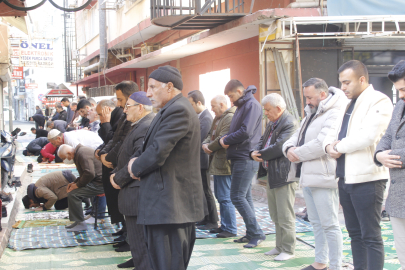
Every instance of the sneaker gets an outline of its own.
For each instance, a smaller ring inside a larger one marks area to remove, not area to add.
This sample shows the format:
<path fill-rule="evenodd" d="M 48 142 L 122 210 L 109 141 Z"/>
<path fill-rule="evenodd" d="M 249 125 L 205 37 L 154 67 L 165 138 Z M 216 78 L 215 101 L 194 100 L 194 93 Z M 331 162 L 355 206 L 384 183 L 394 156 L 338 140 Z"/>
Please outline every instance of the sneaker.
<path fill-rule="evenodd" d="M 33 164 L 28 164 L 27 169 L 27 173 L 32 173 L 33 171 Z"/>
<path fill-rule="evenodd" d="M 217 234 L 216 237 L 219 238 L 226 238 L 235 237 L 236 235 L 236 234 L 231 233 L 227 231 L 223 231 L 223 232 Z"/>
<path fill-rule="evenodd" d="M 381 214 L 381 221 L 390 221 L 390 215 L 385 211 L 387 210 L 383 210 Z"/>
<path fill-rule="evenodd" d="M 249 241 L 250 242 L 242 247 L 246 248 L 254 248 L 256 247 L 266 239 L 266 237 L 262 238 L 254 238 Z"/>

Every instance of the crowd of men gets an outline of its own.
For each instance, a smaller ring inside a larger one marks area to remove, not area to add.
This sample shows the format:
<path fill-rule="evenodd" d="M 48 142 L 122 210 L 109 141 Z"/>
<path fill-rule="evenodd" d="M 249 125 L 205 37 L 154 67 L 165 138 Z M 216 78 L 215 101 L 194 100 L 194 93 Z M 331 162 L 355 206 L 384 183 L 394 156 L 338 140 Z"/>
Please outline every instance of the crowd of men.
<path fill-rule="evenodd" d="M 405 82 L 405 61 L 399 62 L 388 75 L 400 95 L 394 111 L 391 100 L 368 83 L 368 70 L 360 61 L 345 62 L 338 71 L 341 88 L 329 87 L 321 78 L 311 78 L 303 84 L 303 94 L 306 101 L 305 116 L 300 124 L 290 113 L 282 96 L 275 93 L 265 96 L 260 104 L 254 96 L 257 90 L 252 84 L 246 88 L 237 80 L 228 81 L 223 93 L 210 100 L 214 119 L 209 112 L 202 92 L 195 90 L 183 96 L 183 82 L 179 70 L 170 66 L 160 67 L 150 74 L 147 92 L 139 91 L 137 83 L 125 80 L 115 86 L 117 101 L 103 100 L 97 104 L 92 100 L 80 100 L 76 110 L 85 119 L 87 130 L 76 130 L 69 124 L 63 127 L 56 121 L 76 122 L 73 111 L 67 111 L 66 121 L 62 119 L 65 114 L 58 110 L 61 119 L 48 121 L 49 132 L 47 138 L 60 159 L 75 164 L 80 176 L 76 178 L 68 170 L 47 175 L 34 184 L 30 184 L 24 204 L 28 207 L 40 207 L 44 210 L 69 206 L 69 219 L 74 222 L 65 228 L 69 231 L 87 230 L 82 204 L 85 199 L 104 194 L 112 224 L 122 223 L 122 229 L 114 234 L 117 238 L 116 251 L 131 251 L 132 259 L 117 266 L 122 268 L 151 269 L 187 269 L 196 237 L 196 227 L 216 234 L 218 238 L 236 237 L 237 232 L 235 208 L 240 213 L 246 226 L 246 234 L 233 242 L 243 244 L 243 248 L 255 248 L 267 239 L 256 218 L 252 197 L 252 178 L 267 176 L 267 193 L 269 212 L 276 229 L 276 245 L 265 253 L 278 262 L 294 258 L 296 239 L 294 205 L 296 188 L 302 187 L 309 219 L 313 227 L 315 239 L 315 261 L 303 270 L 326 269 L 338 270 L 342 267 L 342 235 L 338 219 L 339 203 L 342 207 L 350 238 L 355 269 L 384 269 L 384 248 L 380 226 L 382 205 L 387 181 L 391 180 L 386 207 L 392 222 L 397 253 L 401 265 L 405 270 L 405 181 L 403 177 L 404 148 Z M 262 134 L 262 111 L 269 120 Z M 219 203 L 220 225 L 217 211 L 214 196 Z M 210 187 L 211 175 L 214 181 L 214 195 Z M 228 106 L 226 95 L 232 103 L 233 107 Z M 100 122 L 91 126 L 98 117 Z"/>

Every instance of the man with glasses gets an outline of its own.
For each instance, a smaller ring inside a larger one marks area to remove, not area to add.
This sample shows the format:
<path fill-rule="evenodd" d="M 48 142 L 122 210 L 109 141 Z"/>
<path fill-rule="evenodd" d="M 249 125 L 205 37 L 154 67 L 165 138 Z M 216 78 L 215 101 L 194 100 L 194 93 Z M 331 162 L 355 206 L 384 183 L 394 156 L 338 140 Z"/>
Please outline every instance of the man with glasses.
<path fill-rule="evenodd" d="M 126 114 L 122 113 L 121 117 L 118 122 L 117 128 L 109 141 L 103 144 L 96 150 L 95 155 L 103 164 L 103 175 L 102 177 L 104 189 L 107 200 L 108 211 L 111 218 L 111 223 L 114 224 L 120 222 L 123 224 L 123 229 L 114 236 L 122 235 L 115 240 L 121 243 L 114 246 L 118 248 L 116 252 L 125 251 L 130 251 L 129 245 L 125 242 L 126 236 L 126 228 L 124 216 L 119 212 L 118 205 L 118 198 L 119 190 L 113 188 L 110 182 L 110 176 L 113 169 L 117 166 L 118 153 L 124 139 L 131 129 L 131 122 L 126 120 Z M 123 81 L 115 86 L 115 91 L 117 99 L 117 106 L 123 108 L 132 94 L 139 91 L 139 87 L 135 82 L 129 81 Z"/>

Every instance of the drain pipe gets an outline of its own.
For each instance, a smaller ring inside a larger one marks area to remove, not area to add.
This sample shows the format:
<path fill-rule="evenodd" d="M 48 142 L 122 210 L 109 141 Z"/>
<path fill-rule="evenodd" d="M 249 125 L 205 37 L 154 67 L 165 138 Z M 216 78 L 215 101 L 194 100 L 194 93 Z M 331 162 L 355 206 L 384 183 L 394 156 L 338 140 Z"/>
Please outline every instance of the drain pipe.
<path fill-rule="evenodd" d="M 84 68 L 83 71 L 85 74 L 89 74 L 92 72 L 97 70 L 99 72 L 104 68 L 107 58 L 107 43 L 106 22 L 106 0 L 105 0 L 100 4 L 99 5 L 99 30 L 100 52 L 100 58 L 98 63 L 96 63 Z"/>
<path fill-rule="evenodd" d="M 315 8 L 320 7 L 321 4 L 323 7 L 327 7 L 327 1 L 321 1 L 324 2 L 320 4 L 316 1 L 306 1 L 304 2 L 293 2 L 288 5 L 287 8 Z"/>

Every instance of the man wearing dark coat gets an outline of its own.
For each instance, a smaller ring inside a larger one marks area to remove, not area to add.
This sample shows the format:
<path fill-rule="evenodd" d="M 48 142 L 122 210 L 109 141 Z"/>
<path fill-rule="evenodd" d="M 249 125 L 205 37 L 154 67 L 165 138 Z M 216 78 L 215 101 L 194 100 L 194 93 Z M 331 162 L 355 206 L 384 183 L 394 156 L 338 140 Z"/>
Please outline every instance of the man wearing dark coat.
<path fill-rule="evenodd" d="M 47 144 L 49 143 L 48 139 L 44 137 L 40 137 L 40 138 L 35 139 L 28 144 L 26 148 L 27 149 L 23 151 L 23 155 L 28 156 L 36 156 L 40 155 L 40 152 L 43 147 Z"/>
<path fill-rule="evenodd" d="M 36 138 L 43 137 L 47 137 L 48 133 L 48 131 L 43 129 L 41 129 L 31 128 L 31 132 L 36 135 Z"/>
<path fill-rule="evenodd" d="M 35 123 L 36 129 L 41 128 L 43 128 L 45 123 L 45 117 L 41 114 L 36 114 L 31 117 L 30 116 L 30 121 L 35 121 Z"/>
<path fill-rule="evenodd" d="M 131 122 L 132 129 L 125 138 L 118 153 L 118 157 L 117 166 L 110 177 L 112 186 L 120 191 L 118 199 L 119 210 L 125 217 L 132 258 L 128 261 L 118 266 L 119 268 L 136 266 L 137 268 L 146 270 L 151 269 L 142 225 L 137 224 L 138 206 L 139 192 L 140 182 L 130 177 L 128 170 L 128 162 L 133 155 L 142 147 L 143 139 L 155 115 L 152 111 L 153 107 L 151 102 L 146 96 L 146 92 L 135 92 L 129 98 L 124 110 L 127 116 L 127 121 Z"/>
<path fill-rule="evenodd" d="M 160 109 L 147 132 L 141 149 L 128 164 L 128 169 L 132 178 L 139 180 L 141 184 L 139 195 L 138 216 L 138 224 L 145 225 L 144 229 L 150 263 L 154 270 L 174 269 L 183 270 L 187 268 L 196 239 L 195 222 L 202 220 L 204 216 L 203 205 L 203 190 L 200 169 L 199 153 L 201 146 L 199 120 L 189 101 L 181 93 L 183 84 L 180 72 L 176 68 L 169 66 L 163 66 L 152 72 L 149 77 L 147 95 L 151 100 L 154 107 Z"/>
<path fill-rule="evenodd" d="M 208 156 L 200 147 L 200 163 L 201 175 L 203 186 L 204 193 L 205 197 L 203 201 L 204 203 L 204 211 L 205 217 L 203 221 L 197 223 L 197 228 L 203 230 L 212 230 L 218 228 L 218 214 L 216 206 L 214 197 L 210 185 L 210 176 L 208 173 L 209 163 Z M 202 92 L 198 90 L 195 90 L 188 93 L 188 99 L 193 107 L 198 116 L 200 124 L 201 144 L 205 140 L 212 125 L 213 119 L 211 115 L 205 106 L 205 100 Z"/>
<path fill-rule="evenodd" d="M 113 188 L 110 182 L 110 175 L 112 171 L 117 164 L 117 155 L 125 137 L 129 132 L 131 128 L 131 122 L 126 120 L 126 114 L 122 113 L 118 121 L 116 130 L 113 133 L 108 142 L 101 145 L 96 149 L 95 156 L 103 163 L 103 184 L 106 197 L 109 214 L 111 218 L 111 223 L 123 222 L 123 229 L 119 234 L 126 232 L 125 220 L 123 216 L 119 211 L 118 206 L 118 196 L 119 192 L 117 189 Z M 130 95 L 139 91 L 138 85 L 131 81 L 123 81 L 115 86 L 115 90 L 117 98 L 117 106 L 123 109 Z M 126 236 L 124 235 L 117 241 L 120 242 L 125 241 Z M 126 245 L 126 250 L 129 251 L 129 245 Z M 123 247 L 120 248 L 123 252 Z"/>
<path fill-rule="evenodd" d="M 40 114 L 43 115 L 43 113 L 39 106 L 36 106 L 36 114 Z"/>
<path fill-rule="evenodd" d="M 60 114 L 59 115 L 57 120 L 60 120 L 67 121 L 67 117 L 68 117 L 67 113 L 63 108 L 61 105 L 57 105 L 56 107 L 56 111 Z"/>

